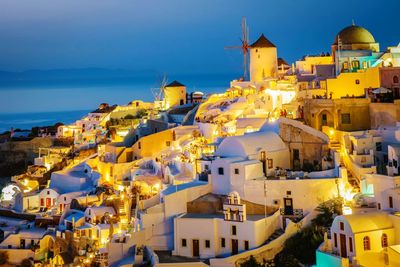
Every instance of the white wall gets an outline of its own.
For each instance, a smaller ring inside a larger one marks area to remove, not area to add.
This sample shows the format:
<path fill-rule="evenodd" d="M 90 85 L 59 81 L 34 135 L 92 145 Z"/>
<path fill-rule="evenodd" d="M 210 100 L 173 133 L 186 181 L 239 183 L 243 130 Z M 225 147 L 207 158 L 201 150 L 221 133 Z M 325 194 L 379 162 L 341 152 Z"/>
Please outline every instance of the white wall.
<path fill-rule="evenodd" d="M 303 209 L 303 211 L 309 212 L 313 210 L 322 202 L 337 196 L 338 195 L 337 186 L 335 180 L 342 181 L 342 178 L 330 178 L 328 179 L 301 179 L 297 180 L 293 179 L 287 180 L 266 180 L 266 199 L 267 205 L 274 205 L 274 200 L 278 200 L 279 204 L 279 207 L 283 208 L 283 198 L 287 196 L 287 190 L 292 194 L 287 197 L 293 198 L 293 209 Z M 244 194 L 242 198 L 257 204 L 264 205 L 264 180 L 251 180 L 245 182 L 244 189 Z"/>

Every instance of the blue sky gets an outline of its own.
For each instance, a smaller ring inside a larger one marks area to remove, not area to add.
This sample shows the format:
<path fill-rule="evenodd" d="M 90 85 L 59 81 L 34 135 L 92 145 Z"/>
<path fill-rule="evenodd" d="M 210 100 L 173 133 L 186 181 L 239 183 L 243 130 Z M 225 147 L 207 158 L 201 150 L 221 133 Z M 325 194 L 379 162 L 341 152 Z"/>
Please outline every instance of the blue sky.
<path fill-rule="evenodd" d="M 0 70 L 17 71 L 33 69 L 82 68 L 90 67 L 131 69 L 136 70 L 148 69 L 172 73 L 224 73 L 241 72 L 241 59 L 239 51 L 225 51 L 224 46 L 239 44 L 241 17 L 246 15 L 250 29 L 250 38 L 253 42 L 262 32 L 277 46 L 279 55 L 291 62 L 304 55 L 328 51 L 336 33 L 342 28 L 350 24 L 353 18 L 358 25 L 368 28 L 383 48 L 389 45 L 396 45 L 400 40 L 400 28 L 397 19 L 400 8 L 400 0 L 382 0 L 378 2 L 370 0 L 338 0 L 334 1 L 314 0 L 289 0 L 283 1 L 273 0 L 247 1 L 225 0 L 57 0 L 40 0 L 28 1 L 0 0 Z"/>

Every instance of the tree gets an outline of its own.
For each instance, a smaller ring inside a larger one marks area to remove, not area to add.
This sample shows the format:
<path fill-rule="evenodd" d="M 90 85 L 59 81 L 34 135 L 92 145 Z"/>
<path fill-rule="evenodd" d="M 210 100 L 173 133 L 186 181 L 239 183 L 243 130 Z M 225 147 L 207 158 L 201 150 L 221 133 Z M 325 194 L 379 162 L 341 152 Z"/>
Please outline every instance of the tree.
<path fill-rule="evenodd" d="M 0 265 L 6 264 L 8 262 L 9 258 L 9 256 L 7 251 L 0 251 Z"/>

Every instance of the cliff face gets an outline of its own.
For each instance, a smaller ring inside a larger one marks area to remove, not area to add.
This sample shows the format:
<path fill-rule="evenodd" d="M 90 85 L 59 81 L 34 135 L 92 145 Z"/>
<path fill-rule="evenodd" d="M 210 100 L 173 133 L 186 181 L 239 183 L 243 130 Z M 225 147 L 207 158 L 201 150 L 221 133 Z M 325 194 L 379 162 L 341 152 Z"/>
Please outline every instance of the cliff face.
<path fill-rule="evenodd" d="M 27 141 L 13 141 L 0 144 L 0 177 L 7 177 L 15 175 L 25 171 L 27 165 L 33 164 L 34 158 L 37 157 L 38 153 L 40 147 L 45 148 L 53 146 L 53 139 L 49 137 L 45 138 L 35 138 L 31 140 Z"/>

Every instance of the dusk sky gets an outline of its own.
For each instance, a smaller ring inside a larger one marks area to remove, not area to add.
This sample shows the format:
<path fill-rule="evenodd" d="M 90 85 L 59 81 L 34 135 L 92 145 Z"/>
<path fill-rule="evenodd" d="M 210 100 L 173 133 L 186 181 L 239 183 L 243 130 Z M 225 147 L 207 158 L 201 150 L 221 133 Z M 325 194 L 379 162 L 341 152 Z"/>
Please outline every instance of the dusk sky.
<path fill-rule="evenodd" d="M 374 35 L 383 50 L 400 42 L 400 24 L 398 20 L 400 0 L 338 0 L 334 1 L 312 0 L 268 0 L 247 1 L 225 0 L 38 0 L 27 1 L 0 0 L 0 112 L 7 113 L 39 112 L 92 109 L 102 102 L 113 104 L 124 104 L 134 99 L 152 100 L 151 87 L 159 86 L 158 79 L 165 73 L 170 81 L 176 79 L 187 85 L 189 91 L 198 90 L 208 93 L 221 91 L 227 88 L 231 79 L 238 78 L 242 71 L 242 56 L 239 50 L 227 50 L 223 47 L 240 44 L 242 16 L 246 17 L 249 28 L 250 42 L 254 42 L 263 32 L 278 48 L 278 56 L 291 63 L 305 55 L 330 51 L 335 35 L 354 20 L 356 24 L 365 27 Z M 97 73 L 97 80 L 86 78 L 77 79 L 68 72 L 59 74 L 65 80 L 58 80 L 53 73 L 5 74 L 1 71 L 17 72 L 31 70 L 76 69 L 84 74 L 86 68 L 100 68 L 106 70 L 106 76 Z M 151 74 L 140 78 L 129 76 L 127 80 L 110 76 L 111 69 Z"/>
<path fill-rule="evenodd" d="M 240 51 L 225 51 L 224 46 L 239 44 L 241 16 L 246 16 L 250 30 L 250 38 L 253 42 L 262 32 L 277 46 L 279 55 L 291 62 L 304 55 L 328 51 L 336 33 L 344 27 L 350 25 L 353 18 L 357 25 L 363 26 L 370 30 L 383 49 L 390 45 L 397 45 L 400 40 L 400 24 L 398 20 L 400 0 L 340 0 L 332 1 L 310 0 L 229 1 L 215 0 L 148 0 L 144 1 L 130 0 L 42 0 L 28 1 L 0 0 L 0 70 L 17 71 L 34 69 L 77 68 L 95 67 L 106 68 L 120 68 L 136 70 L 148 69 L 172 73 L 229 73 L 241 71 Z"/>

